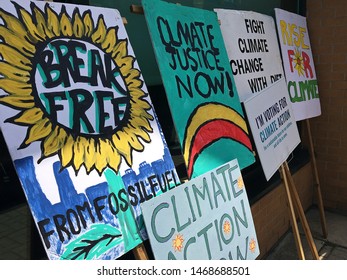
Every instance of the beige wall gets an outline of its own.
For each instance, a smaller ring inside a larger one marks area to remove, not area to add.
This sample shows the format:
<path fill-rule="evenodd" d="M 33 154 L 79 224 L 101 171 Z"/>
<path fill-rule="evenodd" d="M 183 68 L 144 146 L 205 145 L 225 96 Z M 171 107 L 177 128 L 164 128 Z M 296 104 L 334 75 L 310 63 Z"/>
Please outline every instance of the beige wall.
<path fill-rule="evenodd" d="M 347 103 L 347 1 L 343 0 L 307 0 L 307 18 L 309 34 L 312 48 L 317 75 L 322 111 L 322 115 L 311 120 L 310 121 L 321 187 L 324 205 L 326 209 L 330 209 L 347 213 Z"/>

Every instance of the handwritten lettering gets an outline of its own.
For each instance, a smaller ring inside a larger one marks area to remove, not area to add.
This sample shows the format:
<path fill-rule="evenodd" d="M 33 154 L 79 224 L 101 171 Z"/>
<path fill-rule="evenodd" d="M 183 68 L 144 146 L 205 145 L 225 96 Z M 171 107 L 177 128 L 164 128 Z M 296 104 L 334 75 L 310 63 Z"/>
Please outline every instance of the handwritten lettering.
<path fill-rule="evenodd" d="M 162 17 L 158 16 L 156 22 L 161 42 L 164 46 L 166 51 L 169 55 L 169 59 L 168 64 L 171 69 L 178 72 L 173 76 L 178 90 L 178 97 L 183 98 L 188 97 L 193 98 L 197 95 L 204 98 L 209 98 L 212 94 L 229 93 L 230 98 L 234 96 L 232 85 L 232 80 L 229 74 L 221 64 L 219 56 L 221 51 L 215 46 L 213 31 L 214 32 L 212 25 L 197 21 L 188 23 L 183 23 L 179 21 L 172 23 Z"/>

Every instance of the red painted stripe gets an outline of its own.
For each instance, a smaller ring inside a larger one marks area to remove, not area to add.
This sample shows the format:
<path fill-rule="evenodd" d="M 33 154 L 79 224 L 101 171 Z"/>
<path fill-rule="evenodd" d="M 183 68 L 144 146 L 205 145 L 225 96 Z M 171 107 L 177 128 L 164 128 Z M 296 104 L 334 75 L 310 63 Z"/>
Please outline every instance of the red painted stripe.
<path fill-rule="evenodd" d="M 252 146 L 248 134 L 243 131 L 240 127 L 229 121 L 225 120 L 211 120 L 199 128 L 194 138 L 194 143 L 191 144 L 190 154 L 188 164 L 187 172 L 190 179 L 192 174 L 194 164 L 199 155 L 205 147 L 219 139 L 224 138 L 229 138 L 238 142 L 246 146 L 251 152 Z"/>

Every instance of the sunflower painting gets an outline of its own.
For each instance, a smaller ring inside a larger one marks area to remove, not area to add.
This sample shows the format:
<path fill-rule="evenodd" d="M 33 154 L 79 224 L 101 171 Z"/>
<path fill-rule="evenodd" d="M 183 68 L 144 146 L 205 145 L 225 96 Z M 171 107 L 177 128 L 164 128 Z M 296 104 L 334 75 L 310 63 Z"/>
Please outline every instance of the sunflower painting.
<path fill-rule="evenodd" d="M 49 259 L 114 259 L 135 247 L 147 238 L 141 216 L 140 203 L 165 191 L 178 183 L 177 175 L 128 38 L 118 10 L 75 5 L 34 1 L 4 1 L 0 11 L 0 125 L 47 252 Z"/>

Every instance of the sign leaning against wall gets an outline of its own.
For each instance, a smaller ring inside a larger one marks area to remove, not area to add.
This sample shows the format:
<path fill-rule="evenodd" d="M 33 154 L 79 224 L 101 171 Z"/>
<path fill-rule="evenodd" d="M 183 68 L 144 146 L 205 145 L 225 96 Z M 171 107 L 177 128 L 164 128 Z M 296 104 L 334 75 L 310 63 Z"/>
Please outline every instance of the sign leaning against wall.
<path fill-rule="evenodd" d="M 3 1 L 0 10 L 0 58 L 0 125 L 35 222 L 49 259 L 115 259 L 142 243 L 147 236 L 143 221 L 140 204 L 176 186 L 179 182 L 172 159 L 166 144 L 144 82 L 118 10 L 47 2 L 23 1 Z"/>
<path fill-rule="evenodd" d="M 254 155 L 242 109 L 232 74 L 216 14 L 211 11 L 196 8 L 186 7 L 162 1 L 144 0 L 143 5 L 146 19 L 162 79 L 168 99 L 170 109 L 181 146 L 189 179 L 202 174 L 232 159 L 238 158 L 241 170 L 254 162 Z"/>
<path fill-rule="evenodd" d="M 284 77 L 283 69 L 280 51 L 277 38 L 275 20 L 270 16 L 251 11 L 243 11 L 223 9 L 215 9 L 221 24 L 220 24 L 232 71 L 240 98 L 242 102 L 256 94 L 280 79 Z"/>
<path fill-rule="evenodd" d="M 221 29 L 228 53 L 237 88 L 243 102 L 254 141 L 266 179 L 269 180 L 299 143 L 300 139 L 291 104 L 288 95 L 277 38 L 275 22 L 272 17 L 250 11 L 242 11 L 215 9 L 221 22 Z"/>
<path fill-rule="evenodd" d="M 296 121 L 302 120 L 318 116 L 321 114 L 321 110 L 318 87 L 317 80 L 307 25 L 306 18 L 297 14 L 276 8 L 275 11 L 278 35 L 282 53 L 282 57 L 288 90 Z"/>
<path fill-rule="evenodd" d="M 239 166 L 238 161 L 234 159 L 206 173 L 194 178 L 171 191 L 141 205 L 155 259 L 170 260 L 176 259 L 185 260 L 254 260 L 260 253 L 249 202 Z"/>

